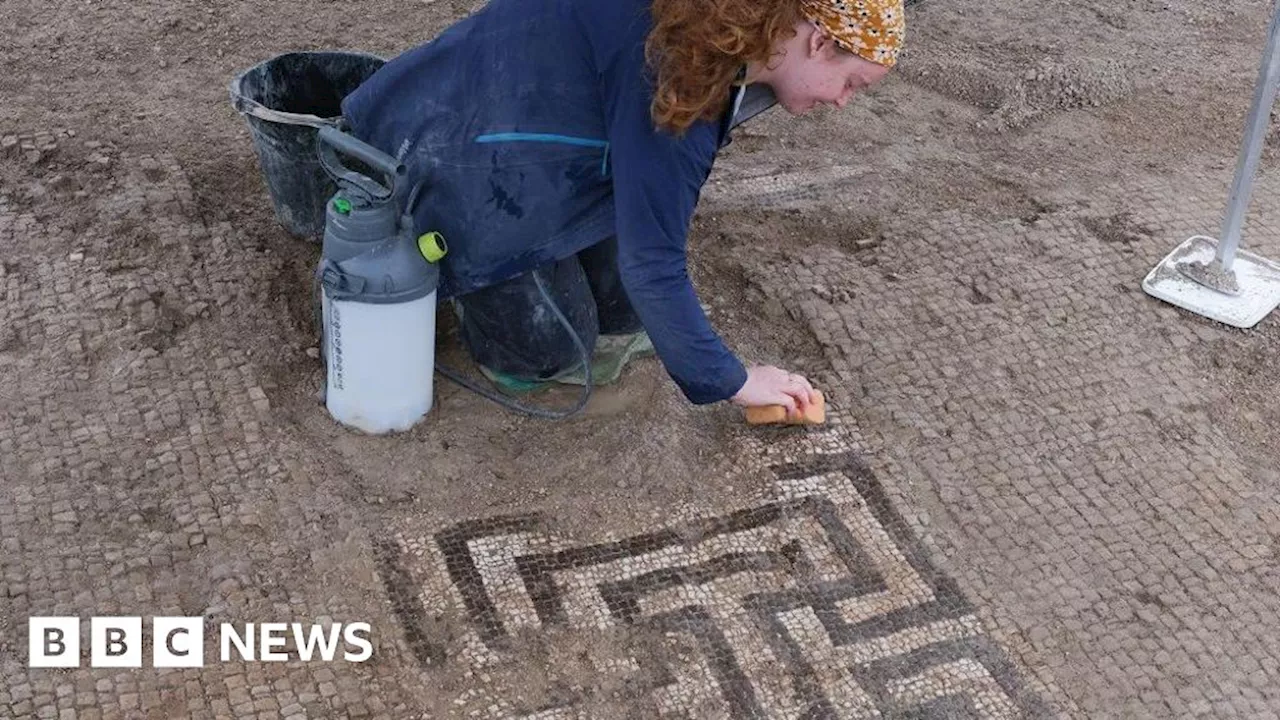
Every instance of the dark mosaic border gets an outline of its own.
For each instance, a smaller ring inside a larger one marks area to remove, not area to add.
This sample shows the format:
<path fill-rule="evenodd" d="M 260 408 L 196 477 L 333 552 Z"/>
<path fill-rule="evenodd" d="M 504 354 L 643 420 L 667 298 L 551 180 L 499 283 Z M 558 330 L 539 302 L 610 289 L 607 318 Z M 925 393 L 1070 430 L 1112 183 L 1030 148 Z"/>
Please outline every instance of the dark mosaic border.
<path fill-rule="evenodd" d="M 836 605 L 843 600 L 885 590 L 887 586 L 828 498 L 813 496 L 771 503 L 615 541 L 516 557 L 516 566 L 543 626 L 564 626 L 569 621 L 554 574 L 599 565 L 775 523 L 784 518 L 812 518 L 821 528 L 847 574 L 836 581 L 822 581 L 796 541 L 775 550 L 727 553 L 695 565 L 661 568 L 598 588 L 609 611 L 620 624 L 688 635 L 707 661 L 733 719 L 769 716 L 729 642 L 707 608 L 695 605 L 649 616 L 640 615 L 642 598 L 683 585 L 697 585 L 743 572 L 776 572 L 789 577 L 786 591 L 753 593 L 741 598 L 757 627 L 783 662 L 791 684 L 809 719 L 837 716 L 802 648 L 790 635 L 779 616 L 799 608 L 811 608 L 837 649 L 944 620 L 966 617 L 974 610 L 955 582 L 936 568 L 869 468 L 853 453 L 822 456 L 769 469 L 778 480 L 793 480 L 838 473 L 847 478 L 902 556 L 933 593 L 934 600 L 855 623 L 844 622 Z M 1048 707 L 1026 685 L 1003 651 L 987 637 L 979 636 L 929 645 L 893 658 L 849 667 L 850 674 L 871 697 L 884 717 L 919 718 L 980 717 L 974 698 L 961 694 L 943 696 L 918 707 L 898 707 L 887 689 L 894 680 L 913 677 L 936 665 L 966 658 L 983 666 L 1002 691 L 1029 717 L 1051 717 Z M 489 649 L 503 653 L 512 643 L 467 545 L 475 539 L 521 533 L 549 534 L 553 526 L 541 513 L 463 521 L 434 535 L 452 583 L 460 596 L 469 621 Z M 422 667 L 445 662 L 444 646 L 431 640 L 427 619 L 396 542 L 382 538 L 375 544 L 379 569 L 411 649 Z M 646 691 L 676 682 L 675 674 L 664 658 L 640 658 Z"/>

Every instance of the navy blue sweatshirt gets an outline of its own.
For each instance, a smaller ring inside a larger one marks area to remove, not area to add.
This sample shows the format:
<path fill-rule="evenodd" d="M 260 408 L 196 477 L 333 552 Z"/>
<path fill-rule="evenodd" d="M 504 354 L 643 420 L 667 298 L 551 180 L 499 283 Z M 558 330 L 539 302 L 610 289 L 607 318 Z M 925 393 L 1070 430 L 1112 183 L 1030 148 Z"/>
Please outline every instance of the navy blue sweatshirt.
<path fill-rule="evenodd" d="M 441 298 L 456 296 L 515 277 L 545 263 L 566 258 L 615 234 L 618 238 L 620 271 L 627 293 L 669 374 L 692 403 L 703 404 L 729 399 L 744 385 L 747 371 L 709 324 L 686 271 L 686 240 L 694 210 L 717 153 L 728 142 L 727 122 L 698 122 L 679 138 L 655 128 L 651 116 L 653 80 L 644 58 L 644 43 L 652 25 L 648 0 L 494 0 L 482 10 L 456 24 L 434 40 L 391 61 L 343 102 L 343 113 L 354 134 L 405 162 L 412 184 L 426 183 L 413 213 L 419 231 L 441 230 L 451 247 L 442 267 Z"/>

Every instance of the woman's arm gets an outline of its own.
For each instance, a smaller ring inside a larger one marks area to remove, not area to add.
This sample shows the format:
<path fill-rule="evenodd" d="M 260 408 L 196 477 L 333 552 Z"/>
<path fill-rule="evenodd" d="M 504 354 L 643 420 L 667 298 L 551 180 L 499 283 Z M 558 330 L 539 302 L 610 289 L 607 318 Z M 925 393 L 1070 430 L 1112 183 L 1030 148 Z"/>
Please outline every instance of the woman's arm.
<path fill-rule="evenodd" d="M 717 129 L 710 123 L 698 123 L 680 139 L 656 130 L 650 117 L 651 90 L 644 74 L 643 48 L 639 46 L 621 52 L 602 78 L 606 118 L 611 146 L 620 271 L 626 290 L 667 371 L 692 403 L 703 404 L 730 399 L 745 385 L 748 372 L 711 327 L 688 276 L 686 258 L 687 233 L 702 186 L 711 170 L 718 144 Z"/>

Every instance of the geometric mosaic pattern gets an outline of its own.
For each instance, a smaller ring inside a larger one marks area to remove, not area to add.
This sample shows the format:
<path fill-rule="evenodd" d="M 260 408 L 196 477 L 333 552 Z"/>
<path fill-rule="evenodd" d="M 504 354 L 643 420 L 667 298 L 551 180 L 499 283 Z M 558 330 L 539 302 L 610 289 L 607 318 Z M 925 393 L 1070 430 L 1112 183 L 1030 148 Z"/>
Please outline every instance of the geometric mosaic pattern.
<path fill-rule="evenodd" d="M 664 652 L 617 660 L 600 671 L 645 679 L 631 685 L 647 695 L 662 716 L 859 718 L 864 717 L 1037 717 L 1047 714 L 1039 699 L 1025 687 L 1003 652 L 987 637 L 956 585 L 930 564 L 868 469 L 849 454 L 777 469 L 776 497 L 759 505 L 637 535 L 581 545 L 557 542 L 553 524 L 537 514 L 468 521 L 428 534 L 402 533 L 380 545 L 380 565 L 410 645 L 425 666 L 445 659 L 438 648 L 429 647 L 422 618 L 449 610 L 442 603 L 460 606 L 471 626 L 472 661 L 479 665 L 500 665 L 515 636 L 556 629 L 600 631 L 623 625 L 686 638 L 694 652 L 682 658 Z M 573 696 L 551 707 L 522 707 L 517 703 L 499 703 L 501 717 L 577 717 Z M 415 587 L 410 566 L 433 579 Z"/>
<path fill-rule="evenodd" d="M 378 485 L 357 442 L 332 453 L 341 436 L 301 390 L 314 369 L 296 258 L 202 205 L 181 157 L 139 155 L 66 132 L 0 142 L 0 418 L 0 716 L 95 720 L 138 717 L 267 718 L 958 717 L 1121 717 L 1280 718 L 1280 502 L 1273 395 L 1280 326 L 1273 315 L 1252 331 L 1230 331 L 1148 298 L 1137 284 L 1150 267 L 1187 236 L 1217 228 L 1231 164 L 1178 177 L 1122 176 L 1109 188 L 1008 188 L 1008 204 L 980 217 L 958 211 L 885 213 L 860 225 L 827 210 L 874 213 L 858 201 L 875 192 L 873 167 L 848 165 L 772 174 L 752 157 L 724 158 L 700 205 L 699 241 L 753 244 L 744 279 L 795 333 L 811 333 L 830 410 L 827 428 L 747 428 L 709 411 L 687 411 L 716 446 L 686 485 L 701 488 L 730 475 L 735 497 L 604 528 L 562 511 L 582 504 L 503 498 L 504 507 L 541 513 L 495 516 L 381 499 L 396 481 Z M 28 615 L 204 615 L 211 623 L 299 619 L 370 620 L 376 633 L 374 661 L 358 665 L 230 662 L 183 670 L 37 669 L 24 663 Z M 1246 228 L 1245 247 L 1280 257 L 1280 174 L 1263 171 Z M 404 467 L 440 446 L 431 430 L 394 446 Z M 739 309 L 710 296 L 711 315 Z"/>
<path fill-rule="evenodd" d="M 1274 444 L 1277 322 L 1274 314 L 1250 331 L 1235 330 L 1174 308 L 1141 293 L 1141 278 L 1188 235 L 1217 232 L 1230 184 L 1230 165 L 1216 171 L 1118 182 L 1086 192 L 1009 186 L 1008 203 L 1022 207 L 994 219 L 952 210 L 905 218 L 883 215 L 872 239 L 848 219 L 818 229 L 823 235 L 753 265 L 752 279 L 821 345 L 831 368 L 822 385 L 859 437 L 854 443 L 911 524 L 977 608 L 1001 615 L 985 624 L 1026 671 L 1050 686 L 1046 694 L 1078 717 L 1277 717 L 1280 712 L 1276 552 L 1280 471 Z M 859 194 L 874 186 L 874 170 L 833 169 L 818 183 L 803 184 L 725 163 L 707 207 L 789 219 L 788 210 L 848 206 L 856 219 Z M 1258 177 L 1244 232 L 1244 245 L 1266 257 L 1280 257 L 1280 175 L 1265 171 Z M 744 248 L 773 243 L 739 223 Z"/>

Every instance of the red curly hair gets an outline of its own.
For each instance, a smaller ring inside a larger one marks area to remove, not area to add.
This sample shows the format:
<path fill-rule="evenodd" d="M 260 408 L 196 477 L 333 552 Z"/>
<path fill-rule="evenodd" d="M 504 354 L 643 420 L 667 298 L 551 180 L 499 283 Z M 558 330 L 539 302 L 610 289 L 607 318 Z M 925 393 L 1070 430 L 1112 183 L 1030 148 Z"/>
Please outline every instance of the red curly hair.
<path fill-rule="evenodd" d="M 646 42 L 646 57 L 655 77 L 655 95 L 651 110 L 654 122 L 660 128 L 679 135 L 700 119 L 715 119 L 726 109 L 731 85 L 742 66 L 750 62 L 767 62 L 779 40 L 790 38 L 802 17 L 799 0 L 652 0 L 654 26 Z"/>

